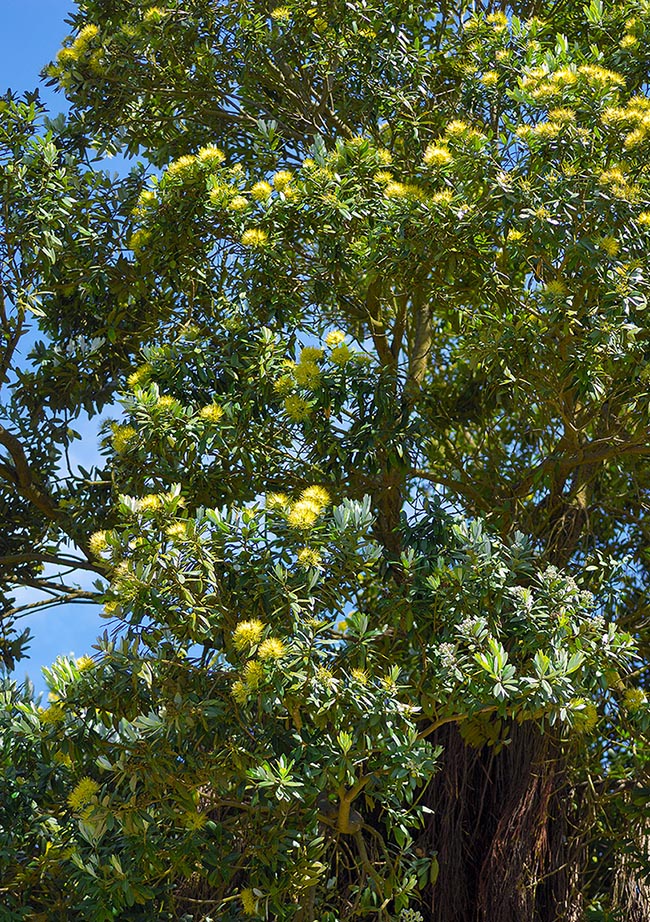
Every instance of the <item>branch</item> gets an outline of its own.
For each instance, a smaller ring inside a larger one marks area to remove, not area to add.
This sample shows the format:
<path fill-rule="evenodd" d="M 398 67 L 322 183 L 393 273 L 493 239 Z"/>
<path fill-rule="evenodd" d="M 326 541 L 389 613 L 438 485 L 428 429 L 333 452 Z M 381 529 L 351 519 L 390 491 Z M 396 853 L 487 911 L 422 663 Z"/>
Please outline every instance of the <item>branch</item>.
<path fill-rule="evenodd" d="M 23 617 L 33 610 L 53 607 L 57 605 L 66 604 L 85 603 L 92 602 L 99 605 L 103 597 L 101 593 L 94 593 L 83 590 L 75 590 L 55 599 L 47 599 L 25 605 L 17 606 L 2 613 L 2 618 Z"/>

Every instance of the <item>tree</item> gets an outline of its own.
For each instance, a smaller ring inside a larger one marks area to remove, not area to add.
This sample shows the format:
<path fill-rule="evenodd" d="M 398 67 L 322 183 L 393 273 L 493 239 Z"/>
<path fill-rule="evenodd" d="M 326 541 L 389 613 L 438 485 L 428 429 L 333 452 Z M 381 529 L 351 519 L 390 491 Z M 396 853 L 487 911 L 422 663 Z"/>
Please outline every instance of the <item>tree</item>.
<path fill-rule="evenodd" d="M 53 700 L 44 710 L 9 683 L 3 720 L 4 805 L 18 802 L 20 820 L 1 839 L 9 917 L 80 919 L 381 919 L 504 922 L 647 917 L 647 673 L 647 266 L 650 208 L 646 154 L 650 133 L 645 41 L 650 12 L 642 2 L 490 7 L 365 2 L 265 4 L 83 0 L 71 20 L 74 33 L 48 71 L 73 104 L 68 122 L 38 133 L 36 104 L 6 100 L 1 180 L 6 208 L 2 224 L 6 404 L 0 433 L 2 500 L 10 514 L 2 565 L 7 664 L 23 652 L 11 620 L 23 612 L 10 598 L 17 586 L 41 587 L 56 601 L 93 596 L 121 626 L 121 636 L 104 636 L 95 659 L 56 662 L 48 676 Z M 104 425 L 102 470 L 60 473 L 73 419 L 111 405 L 118 418 Z M 88 161 L 92 149 L 144 157 L 126 180 L 111 181 Z M 46 339 L 24 365 L 15 349 L 30 310 Z M 99 580 L 93 593 L 49 576 L 51 566 L 92 571 Z"/>

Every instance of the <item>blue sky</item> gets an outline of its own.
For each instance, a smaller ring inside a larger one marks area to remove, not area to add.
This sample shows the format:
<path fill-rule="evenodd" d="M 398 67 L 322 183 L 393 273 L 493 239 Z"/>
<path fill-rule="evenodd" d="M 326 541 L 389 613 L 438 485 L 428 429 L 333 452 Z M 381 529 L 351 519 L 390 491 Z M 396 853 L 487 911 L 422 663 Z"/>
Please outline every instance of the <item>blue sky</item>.
<path fill-rule="evenodd" d="M 39 83 L 39 72 L 55 56 L 63 38 L 71 31 L 64 21 L 74 6 L 73 0 L 1 0 L 0 47 L 0 94 L 10 88 L 16 92 L 34 89 Z M 110 625 L 99 617 L 96 606 L 69 606 L 36 614 L 24 619 L 22 623 L 30 626 L 34 637 L 30 651 L 30 659 L 19 664 L 14 677 L 21 680 L 27 673 L 39 691 L 44 688 L 40 668 L 51 663 L 58 655 L 72 653 L 78 656 L 89 651 L 97 635 Z M 93 426 L 86 429 L 84 443 L 76 449 L 77 460 L 88 460 L 94 453 L 96 444 Z M 65 99 L 51 90 L 41 88 L 42 97 L 54 115 L 65 108 Z"/>

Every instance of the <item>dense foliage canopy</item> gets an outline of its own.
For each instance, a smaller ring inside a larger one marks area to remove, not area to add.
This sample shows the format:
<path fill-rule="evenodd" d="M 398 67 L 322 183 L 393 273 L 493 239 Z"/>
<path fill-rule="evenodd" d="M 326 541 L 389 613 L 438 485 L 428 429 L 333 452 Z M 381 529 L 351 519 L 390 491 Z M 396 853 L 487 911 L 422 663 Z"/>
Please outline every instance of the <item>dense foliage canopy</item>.
<path fill-rule="evenodd" d="M 111 625 L 91 657 L 58 660 L 47 672 L 48 702 L 6 678 L 0 715 L 0 920 L 199 920 L 515 922 L 646 920 L 650 914 L 648 632 L 650 395 L 648 301 L 650 238 L 650 5 L 644 0 L 502 4 L 291 0 L 285 5 L 229 0 L 79 0 L 67 42 L 44 73 L 71 101 L 67 118 L 48 122 L 35 96 L 0 100 L 0 615 L 0 654 L 9 673 L 30 642 L 19 619 L 39 606 L 90 601 L 101 605 Z M 102 415 L 101 459 L 90 471 L 70 465 L 77 421 Z M 136 164 L 124 178 L 110 177 L 98 157 L 124 152 Z"/>

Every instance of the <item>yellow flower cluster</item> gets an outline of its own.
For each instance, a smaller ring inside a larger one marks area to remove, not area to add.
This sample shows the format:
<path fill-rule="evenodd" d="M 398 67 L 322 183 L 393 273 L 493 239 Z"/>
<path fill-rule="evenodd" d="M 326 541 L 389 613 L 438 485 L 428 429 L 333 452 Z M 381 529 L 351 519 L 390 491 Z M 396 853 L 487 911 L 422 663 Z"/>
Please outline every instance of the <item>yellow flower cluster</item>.
<path fill-rule="evenodd" d="M 481 82 L 485 87 L 489 88 L 493 87 L 497 85 L 499 79 L 499 75 L 497 71 L 493 70 L 487 70 L 481 77 Z"/>
<path fill-rule="evenodd" d="M 629 182 L 628 177 L 624 174 L 620 168 L 615 167 L 602 172 L 599 176 L 599 184 L 604 187 L 609 189 L 615 197 L 626 200 L 633 201 L 638 197 L 639 190 L 636 185 Z"/>
<path fill-rule="evenodd" d="M 340 330 L 335 330 L 328 333 L 325 337 L 325 343 L 329 348 L 333 348 L 339 345 L 344 342 L 345 338 L 345 333 Z"/>
<path fill-rule="evenodd" d="M 264 664 L 258 660 L 252 659 L 247 662 L 244 669 L 244 682 L 249 690 L 254 690 L 258 688 L 264 677 Z M 267 641 L 262 642 L 266 643 Z"/>
<path fill-rule="evenodd" d="M 167 11 L 159 7 L 151 7 L 145 11 L 143 18 L 144 22 L 149 23 L 159 23 L 166 17 Z"/>
<path fill-rule="evenodd" d="M 75 813 L 79 811 L 91 803 L 96 796 L 100 789 L 100 785 L 92 779 L 86 776 L 79 781 L 67 798 L 68 803 Z"/>
<path fill-rule="evenodd" d="M 579 84 L 582 92 L 586 89 L 591 89 L 598 93 L 615 93 L 626 84 L 622 75 L 596 65 L 583 65 L 579 67 L 565 67 L 552 72 L 548 71 L 546 67 L 533 68 L 522 78 L 522 86 L 530 92 L 532 97 L 538 102 L 547 102 L 562 96 L 567 89 Z"/>
<path fill-rule="evenodd" d="M 453 158 L 450 152 L 446 146 L 438 144 L 431 144 L 426 149 L 424 155 L 424 164 L 432 168 L 440 168 L 448 165 L 453 162 Z"/>
<path fill-rule="evenodd" d="M 137 437 L 137 432 L 133 426 L 128 425 L 112 424 L 112 442 L 113 448 L 117 454 L 123 454 L 128 450 L 131 444 Z"/>
<path fill-rule="evenodd" d="M 231 198 L 228 204 L 228 209 L 235 212 L 244 210 L 248 207 L 249 203 L 248 199 L 242 195 L 236 195 L 232 198 Z"/>
<path fill-rule="evenodd" d="M 294 175 L 288 170 L 280 170 L 274 174 L 272 179 L 274 188 L 281 192 L 285 191 L 291 183 Z"/>
<path fill-rule="evenodd" d="M 271 195 L 273 190 L 271 185 L 265 181 L 256 182 L 251 189 L 251 197 L 257 201 L 266 201 Z"/>
<path fill-rule="evenodd" d="M 596 242 L 598 249 L 602 251 L 612 258 L 616 257 L 618 255 L 620 247 L 618 242 L 615 237 L 609 236 L 605 236 L 597 239 Z"/>
<path fill-rule="evenodd" d="M 141 253 L 145 247 L 149 242 L 151 238 L 150 232 L 144 228 L 138 228 L 130 237 L 128 243 L 129 248 L 137 255 Z"/>
<path fill-rule="evenodd" d="M 80 672 L 86 671 L 94 668 L 96 664 L 94 658 L 84 655 L 75 660 L 75 664 L 77 668 Z"/>
<path fill-rule="evenodd" d="M 262 622 L 257 619 L 241 621 L 236 627 L 233 633 L 233 643 L 236 648 L 241 651 L 245 650 L 259 643 L 262 637 L 264 626 Z"/>
<path fill-rule="evenodd" d="M 224 412 L 223 408 L 220 405 L 213 403 L 203 407 L 199 412 L 199 416 L 206 421 L 213 423 L 218 423 L 223 418 Z"/>
<path fill-rule="evenodd" d="M 647 703 L 647 697 L 643 690 L 638 688 L 630 688 L 625 691 L 623 698 L 623 704 L 626 710 L 633 713 L 643 708 Z"/>
<path fill-rule="evenodd" d="M 268 494 L 266 500 L 266 508 L 269 510 L 278 510 L 283 509 L 288 505 L 290 501 L 287 495 L 282 493 Z"/>
<path fill-rule="evenodd" d="M 311 413 L 311 407 L 310 403 L 297 395 L 291 394 L 284 400 L 284 408 L 287 415 L 293 422 L 302 422 L 308 419 Z"/>
<path fill-rule="evenodd" d="M 133 390 L 149 383 L 153 369 L 151 363 L 144 363 L 129 376 L 127 380 L 128 384 Z"/>
<path fill-rule="evenodd" d="M 38 715 L 40 723 L 44 725 L 57 725 L 65 720 L 65 713 L 61 706 L 57 704 L 52 704 L 49 708 L 40 710 Z"/>
<path fill-rule="evenodd" d="M 88 546 L 93 556 L 100 557 L 101 553 L 107 549 L 108 545 L 107 536 L 107 531 L 101 530 L 94 533 L 90 538 L 88 542 Z"/>
<path fill-rule="evenodd" d="M 330 357 L 330 361 L 335 364 L 340 366 L 344 366 L 354 359 L 355 355 L 353 351 L 344 343 L 331 350 Z"/>
<path fill-rule="evenodd" d="M 291 10 L 286 6 L 279 6 L 271 11 L 270 15 L 273 20 L 280 22 L 284 22 L 288 21 L 291 17 Z"/>
<path fill-rule="evenodd" d="M 84 27 L 70 45 L 63 48 L 57 53 L 57 62 L 62 65 L 76 63 L 81 59 L 86 56 L 94 42 L 99 36 L 99 28 L 95 25 L 91 24 Z"/>
<path fill-rule="evenodd" d="M 421 201 L 426 197 L 424 191 L 416 185 L 412 183 L 402 183 L 393 181 L 388 183 L 383 191 L 386 198 L 410 201 Z"/>
<path fill-rule="evenodd" d="M 186 179 L 194 175 L 197 164 L 197 159 L 191 155 L 184 155 L 169 164 L 166 170 L 166 175 L 173 178 Z"/>
<path fill-rule="evenodd" d="M 253 892 L 252 888 L 246 888 L 240 892 L 240 898 L 243 910 L 246 915 L 255 915 L 257 912 L 258 900 Z"/>
<path fill-rule="evenodd" d="M 297 557 L 298 564 L 306 569 L 313 568 L 319 568 L 322 564 L 322 556 L 316 549 L 305 547 L 298 552 Z"/>
<path fill-rule="evenodd" d="M 221 165 L 226 159 L 223 151 L 219 148 L 213 145 L 209 145 L 200 149 L 196 156 L 197 161 L 203 166 L 209 169 L 215 168 Z"/>
<path fill-rule="evenodd" d="M 287 517 L 287 521 L 292 527 L 303 530 L 311 528 L 325 509 L 331 502 L 329 494 L 324 488 L 317 486 L 312 486 L 302 492 L 298 501 L 293 504 Z"/>
<path fill-rule="evenodd" d="M 260 643 L 258 650 L 258 655 L 261 660 L 276 659 L 282 658 L 286 653 L 286 648 L 284 644 L 279 638 L 269 637 Z"/>
<path fill-rule="evenodd" d="M 166 535 L 173 540 L 184 541 L 188 536 L 188 523 L 182 521 L 178 521 L 170 525 L 166 530 Z"/>
<path fill-rule="evenodd" d="M 159 494 L 149 494 L 137 500 L 137 511 L 142 513 L 155 512 L 160 510 L 164 502 L 164 497 Z"/>
<path fill-rule="evenodd" d="M 253 248 L 261 248 L 267 246 L 269 242 L 268 232 L 261 228 L 249 228 L 242 233 L 241 242 L 244 246 L 249 246 Z"/>
<path fill-rule="evenodd" d="M 177 412 L 182 408 L 180 402 L 175 398 L 170 395 L 161 395 L 155 405 L 156 409 L 162 412 Z"/>

